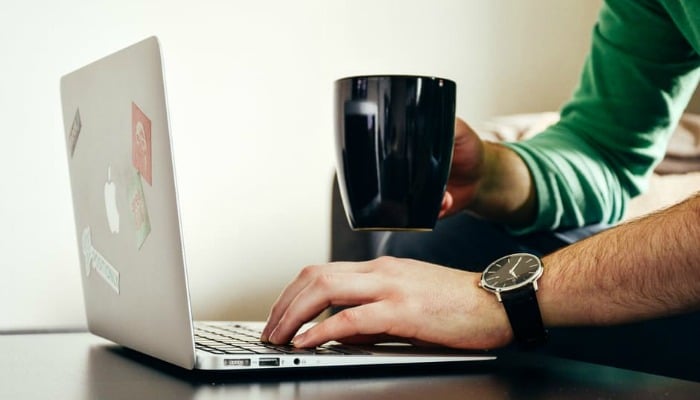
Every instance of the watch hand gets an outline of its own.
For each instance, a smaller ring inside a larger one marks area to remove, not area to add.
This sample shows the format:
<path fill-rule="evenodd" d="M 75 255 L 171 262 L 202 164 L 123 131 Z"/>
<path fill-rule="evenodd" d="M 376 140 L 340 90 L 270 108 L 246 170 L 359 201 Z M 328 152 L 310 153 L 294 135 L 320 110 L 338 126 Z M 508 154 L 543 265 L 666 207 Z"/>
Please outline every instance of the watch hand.
<path fill-rule="evenodd" d="M 514 271 L 517 267 L 522 259 L 522 257 L 519 257 L 515 264 L 509 271 L 509 272 L 511 275 L 516 276 L 514 272 Z"/>

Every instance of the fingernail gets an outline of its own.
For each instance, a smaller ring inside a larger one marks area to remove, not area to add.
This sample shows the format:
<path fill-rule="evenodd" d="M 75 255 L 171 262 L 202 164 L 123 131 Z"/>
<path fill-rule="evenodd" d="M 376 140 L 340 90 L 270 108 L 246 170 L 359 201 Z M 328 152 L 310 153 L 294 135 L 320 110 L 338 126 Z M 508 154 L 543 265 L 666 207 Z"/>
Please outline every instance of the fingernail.
<path fill-rule="evenodd" d="M 274 329 L 269 335 L 268 340 L 269 342 L 274 344 L 278 344 L 276 340 L 277 334 L 276 336 L 277 330 L 278 329 Z"/>

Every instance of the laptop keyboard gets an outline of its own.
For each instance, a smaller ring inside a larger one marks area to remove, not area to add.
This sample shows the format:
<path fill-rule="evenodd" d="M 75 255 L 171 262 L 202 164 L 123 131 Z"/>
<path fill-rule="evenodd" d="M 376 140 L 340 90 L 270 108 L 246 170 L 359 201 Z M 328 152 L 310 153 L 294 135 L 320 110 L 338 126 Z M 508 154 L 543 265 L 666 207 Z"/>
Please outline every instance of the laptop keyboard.
<path fill-rule="evenodd" d="M 196 323 L 194 328 L 195 348 L 209 353 L 226 355 L 233 354 L 239 355 L 244 354 L 311 354 L 318 355 L 369 354 L 367 352 L 337 344 L 328 344 L 309 349 L 300 349 L 290 345 L 276 345 L 259 341 L 261 332 L 235 323 L 219 323 L 215 324 L 201 323 Z"/>

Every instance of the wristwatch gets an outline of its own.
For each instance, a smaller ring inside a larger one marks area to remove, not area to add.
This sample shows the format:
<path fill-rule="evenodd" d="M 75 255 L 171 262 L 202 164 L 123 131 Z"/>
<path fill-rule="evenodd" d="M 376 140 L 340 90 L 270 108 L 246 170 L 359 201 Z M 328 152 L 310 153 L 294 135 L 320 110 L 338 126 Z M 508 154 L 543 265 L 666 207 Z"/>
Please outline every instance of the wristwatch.
<path fill-rule="evenodd" d="M 537 282 L 543 272 L 543 266 L 539 257 L 528 253 L 517 253 L 502 257 L 492 262 L 483 272 L 479 286 L 486 290 L 495 294 L 499 302 L 503 304 L 514 334 L 515 341 L 523 348 L 533 348 L 546 342 L 547 332 L 544 327 L 536 295 L 538 289 Z"/>

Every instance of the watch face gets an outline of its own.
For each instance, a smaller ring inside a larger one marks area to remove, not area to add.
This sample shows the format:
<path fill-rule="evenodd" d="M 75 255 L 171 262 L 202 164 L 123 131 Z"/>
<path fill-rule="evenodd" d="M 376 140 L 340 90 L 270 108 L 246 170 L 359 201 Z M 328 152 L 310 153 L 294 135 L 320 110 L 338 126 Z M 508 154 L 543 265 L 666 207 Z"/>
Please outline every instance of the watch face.
<path fill-rule="evenodd" d="M 482 278 L 482 285 L 487 288 L 498 291 L 509 290 L 523 286 L 537 279 L 542 273 L 542 267 L 539 258 L 533 255 L 525 253 L 519 253 L 506 256 L 493 262 L 483 273 Z"/>

